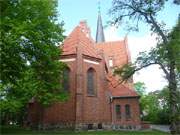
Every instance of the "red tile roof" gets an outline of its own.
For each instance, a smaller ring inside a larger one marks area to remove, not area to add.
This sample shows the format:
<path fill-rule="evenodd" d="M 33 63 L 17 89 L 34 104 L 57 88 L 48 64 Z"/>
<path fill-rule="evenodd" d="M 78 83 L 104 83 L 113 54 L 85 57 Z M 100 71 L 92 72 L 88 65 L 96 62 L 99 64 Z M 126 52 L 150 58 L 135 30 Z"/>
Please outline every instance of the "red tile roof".
<path fill-rule="evenodd" d="M 111 75 L 108 75 L 106 76 L 108 81 L 108 86 L 109 90 L 111 93 L 113 97 L 138 97 L 138 95 L 135 90 L 131 89 L 127 86 L 124 84 L 119 84 L 119 82 L 115 77 Z"/>
<path fill-rule="evenodd" d="M 129 55 L 130 57 L 127 47 L 127 39 L 120 41 L 106 42 L 95 44 L 95 43 L 90 36 L 90 30 L 86 25 L 84 22 L 80 22 L 79 26 L 77 26 L 65 40 L 62 47 L 63 53 L 62 55 L 66 55 L 77 54 L 77 47 L 81 47 L 82 51 L 82 54 L 95 58 L 101 59 L 101 56 L 97 54 L 101 52 L 102 52 L 105 58 L 109 59 L 110 56 L 113 60 L 113 66 L 121 66 L 125 64 L 129 61 Z M 117 78 L 109 74 L 107 75 L 108 85 L 109 89 L 113 97 L 136 97 L 138 96 L 136 92 L 128 87 L 122 84 L 118 84 Z"/>
<path fill-rule="evenodd" d="M 122 84 L 117 86 L 118 87 L 112 87 L 111 83 L 110 85 L 109 83 L 109 88 L 111 93 L 113 97 L 139 97 L 137 93 L 133 90 L 129 89 L 129 88 Z"/>
<path fill-rule="evenodd" d="M 128 55 L 129 55 L 127 50 L 127 46 L 126 45 L 125 40 L 120 41 L 106 42 L 96 44 L 96 46 L 94 46 L 98 49 L 96 50 L 103 50 L 104 54 L 107 59 L 112 58 L 113 60 L 113 65 L 114 67 L 119 66 L 121 66 L 125 64 L 129 61 Z"/>
<path fill-rule="evenodd" d="M 94 48 L 95 44 L 94 41 L 89 37 L 87 36 L 90 36 L 85 34 L 87 33 L 84 33 L 82 28 L 79 26 L 77 26 L 65 40 L 62 48 L 63 52 L 62 56 L 63 55 L 77 54 L 75 53 L 77 53 L 76 48 L 77 50 L 77 46 L 81 46 L 82 50 L 82 54 L 92 57 L 100 59 L 102 58 L 97 54 L 95 47 Z"/>

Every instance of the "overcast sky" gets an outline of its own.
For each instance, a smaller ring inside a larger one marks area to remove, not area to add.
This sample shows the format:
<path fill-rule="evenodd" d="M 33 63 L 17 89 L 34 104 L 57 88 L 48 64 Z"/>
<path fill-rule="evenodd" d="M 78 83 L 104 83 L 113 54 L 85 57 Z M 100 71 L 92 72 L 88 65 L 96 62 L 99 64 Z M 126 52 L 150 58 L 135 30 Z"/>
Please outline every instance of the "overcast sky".
<path fill-rule="evenodd" d="M 59 5 L 58 9 L 59 17 L 59 21 L 64 21 L 65 25 L 64 26 L 65 31 L 65 35 L 68 35 L 78 24 L 81 20 L 86 20 L 88 24 L 88 25 L 91 29 L 92 37 L 95 37 L 96 30 L 97 24 L 96 26 L 97 21 L 98 5 L 98 0 L 59 0 Z M 139 52 L 146 51 L 148 51 L 151 47 L 155 47 L 156 45 L 156 36 L 151 34 L 147 25 L 142 23 L 139 32 L 134 32 L 128 33 L 128 42 L 132 60 L 133 61 L 135 60 Z M 140 81 L 145 83 L 147 88 L 147 92 L 161 89 L 167 84 L 163 73 L 159 68 L 158 66 L 153 66 L 142 70 L 135 75 L 134 76 L 134 80 L 135 82 Z M 180 13 L 180 8 L 179 10 L 178 6 L 174 6 L 170 0 L 163 10 L 159 15 L 158 18 L 159 21 L 164 21 L 166 24 L 166 29 L 170 29 L 176 24 L 178 13 Z M 123 24 L 117 29 L 114 27 L 108 26 L 104 28 L 105 35 L 106 41 L 110 41 L 119 40 L 123 39 L 127 33 L 125 29 L 125 25 Z M 106 26 L 108 21 L 111 19 L 109 15 L 107 13 L 111 6 L 111 0 L 100 0 L 101 4 L 101 14 L 103 22 L 103 25 Z"/>

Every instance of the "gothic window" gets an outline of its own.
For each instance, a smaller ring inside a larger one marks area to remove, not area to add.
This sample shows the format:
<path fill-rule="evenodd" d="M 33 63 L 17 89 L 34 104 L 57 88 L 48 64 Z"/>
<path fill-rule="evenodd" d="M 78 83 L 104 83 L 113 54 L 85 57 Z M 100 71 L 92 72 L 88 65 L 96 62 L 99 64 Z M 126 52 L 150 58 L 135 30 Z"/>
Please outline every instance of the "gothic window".
<path fill-rule="evenodd" d="M 63 90 L 65 91 L 69 91 L 70 87 L 70 69 L 69 68 L 65 68 L 63 72 L 63 81 L 62 86 L 63 84 Z"/>
<path fill-rule="evenodd" d="M 130 105 L 126 104 L 125 106 L 125 110 L 126 118 L 127 119 L 131 118 L 131 114 Z"/>
<path fill-rule="evenodd" d="M 95 84 L 96 86 L 95 82 L 96 84 L 95 79 L 96 81 L 95 70 L 93 68 L 90 68 L 87 72 L 87 91 L 88 95 L 95 95 Z"/>
<path fill-rule="evenodd" d="M 121 106 L 120 105 L 116 105 L 115 107 L 116 115 L 116 119 L 121 119 Z"/>

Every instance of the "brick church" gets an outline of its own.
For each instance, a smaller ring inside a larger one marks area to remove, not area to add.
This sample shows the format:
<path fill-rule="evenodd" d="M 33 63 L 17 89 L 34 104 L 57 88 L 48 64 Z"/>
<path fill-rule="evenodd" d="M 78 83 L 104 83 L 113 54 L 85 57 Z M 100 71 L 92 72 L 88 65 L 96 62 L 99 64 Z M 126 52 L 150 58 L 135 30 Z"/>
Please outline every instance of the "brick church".
<path fill-rule="evenodd" d="M 118 77 L 113 75 L 113 68 L 120 67 L 126 63 L 130 62 L 130 55 L 127 42 L 127 37 L 120 41 L 106 42 L 105 41 L 101 17 L 99 12 L 97 24 L 96 41 L 91 38 L 90 30 L 85 21 L 81 21 L 74 29 L 70 34 L 60 46 L 63 51 L 62 55 L 60 57 L 60 61 L 64 62 L 69 66 L 64 72 L 65 79 L 63 85 L 64 89 L 69 93 L 69 99 L 64 102 L 60 102 L 56 103 L 49 107 L 44 109 L 40 117 L 39 114 L 39 109 L 38 105 L 33 101 L 29 103 L 29 111 L 28 118 L 31 125 L 37 124 L 37 121 L 41 118 L 43 128 L 61 128 L 86 129 L 129 129 L 127 130 L 136 129 L 140 129 L 140 118 L 139 97 L 133 89 L 133 83 L 131 78 L 127 83 L 121 84 L 118 83 Z"/>

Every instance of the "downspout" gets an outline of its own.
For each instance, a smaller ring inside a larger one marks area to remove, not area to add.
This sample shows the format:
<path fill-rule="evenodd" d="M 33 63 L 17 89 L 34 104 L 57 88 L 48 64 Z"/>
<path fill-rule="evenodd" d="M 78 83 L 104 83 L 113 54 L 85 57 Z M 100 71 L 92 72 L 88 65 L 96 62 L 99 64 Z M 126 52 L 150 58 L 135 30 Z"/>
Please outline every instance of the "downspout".
<path fill-rule="evenodd" d="M 110 100 L 110 109 L 111 117 L 111 121 L 112 125 L 114 125 L 113 112 L 112 108 L 113 108 L 112 104 L 113 106 L 113 97 L 111 95 Z"/>

